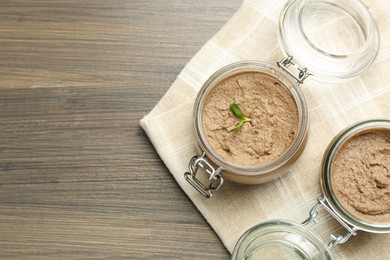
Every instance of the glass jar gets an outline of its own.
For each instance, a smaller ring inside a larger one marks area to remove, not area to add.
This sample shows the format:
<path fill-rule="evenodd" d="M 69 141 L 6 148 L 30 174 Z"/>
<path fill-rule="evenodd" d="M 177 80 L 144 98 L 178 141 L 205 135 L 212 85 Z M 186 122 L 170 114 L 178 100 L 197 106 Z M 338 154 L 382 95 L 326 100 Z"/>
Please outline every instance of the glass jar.
<path fill-rule="evenodd" d="M 283 259 L 296 260 L 301 259 L 320 260 L 324 259 L 328 260 L 333 258 L 333 255 L 329 248 L 318 235 L 313 232 L 304 225 L 284 220 L 272 220 L 257 225 L 248 230 L 239 240 L 233 252 L 231 259 L 235 259 L 239 260 L 246 259 Z"/>
<path fill-rule="evenodd" d="M 223 174 L 224 178 L 235 182 L 247 184 L 254 184 L 263 183 L 274 179 L 285 173 L 290 164 L 295 161 L 302 151 L 305 143 L 308 124 L 308 113 L 305 99 L 301 90 L 293 79 L 289 75 L 289 74 L 273 65 L 257 61 L 244 61 L 231 64 L 214 73 L 206 82 L 201 89 L 195 101 L 193 119 L 194 117 L 195 136 L 199 149 L 203 155 L 195 159 L 202 162 L 209 159 L 213 165 L 217 165 L 215 173 L 223 169 Z M 297 106 L 299 119 L 297 134 L 295 139 L 290 147 L 279 157 L 275 160 L 262 165 L 252 166 L 243 166 L 235 164 L 224 159 L 211 147 L 204 132 L 203 126 L 202 113 L 206 99 L 211 90 L 222 80 L 239 73 L 248 71 L 266 73 L 276 78 L 280 81 L 287 87 L 294 99 Z"/>
<path fill-rule="evenodd" d="M 219 70 L 210 77 L 201 88 L 195 101 L 193 118 L 195 137 L 200 150 L 200 155 L 194 156 L 189 162 L 189 171 L 184 174 L 186 180 L 196 189 L 206 197 L 211 197 L 212 192 L 220 188 L 225 178 L 231 181 L 247 184 L 256 184 L 271 181 L 287 172 L 288 167 L 296 160 L 304 148 L 308 124 L 307 109 L 305 99 L 299 87 L 304 81 L 309 76 L 322 81 L 331 82 L 349 79 L 359 75 L 369 68 L 377 55 L 379 48 L 379 34 L 375 23 L 365 6 L 358 0 L 343 1 L 329 0 L 289 0 L 280 15 L 278 32 L 280 44 L 286 56 L 274 65 L 257 61 L 243 61 L 231 64 Z M 244 71 L 258 71 L 274 76 L 286 85 L 294 98 L 299 111 L 299 129 L 293 144 L 279 157 L 273 161 L 262 165 L 252 166 L 241 166 L 225 160 L 212 148 L 207 139 L 202 128 L 202 110 L 208 95 L 218 83 L 230 76 Z M 197 175 L 200 168 L 205 172 L 206 177 Z M 335 32 L 339 37 L 338 44 L 334 44 Z M 327 23 L 324 27 L 324 21 L 331 21 L 331 24 Z"/>
<path fill-rule="evenodd" d="M 371 130 L 381 129 L 390 131 L 390 120 L 368 120 L 354 125 L 348 128 L 335 137 L 328 147 L 323 158 L 321 169 L 321 174 L 320 179 L 322 191 L 331 210 L 340 217 L 343 221 L 360 230 L 377 233 L 385 233 L 390 232 L 390 223 L 379 223 L 366 221 L 353 214 L 343 206 L 336 196 L 331 179 L 331 166 L 337 152 L 352 137 Z"/>
<path fill-rule="evenodd" d="M 256 255 L 261 257 L 258 259 L 264 259 L 264 255 L 269 254 L 269 259 L 333 259 L 331 247 L 335 245 L 345 243 L 351 236 L 355 236 L 359 230 L 374 233 L 390 233 L 390 222 L 381 223 L 365 221 L 349 210 L 342 206 L 335 193 L 331 180 L 331 166 L 337 152 L 353 137 L 361 133 L 378 129 L 383 130 L 390 131 L 390 120 L 370 120 L 361 122 L 347 128 L 339 133 L 330 143 L 323 157 L 320 176 L 320 180 L 323 196 L 318 199 L 318 203 L 311 209 L 309 216 L 302 224 L 295 223 L 287 220 L 273 220 L 261 223 L 253 227 L 244 233 L 236 244 L 232 255 L 232 259 L 256 259 Z M 338 221 L 347 231 L 345 235 L 331 235 L 330 243 L 326 242 L 305 225 L 313 221 L 317 222 L 318 210 L 322 207 Z"/>
<path fill-rule="evenodd" d="M 371 64 L 376 58 L 379 48 L 379 33 L 375 22 L 364 4 L 357 0 L 342 1 L 338 0 L 290 0 L 286 5 L 281 13 L 279 21 L 279 42 L 286 56 L 293 56 L 294 62 L 308 68 L 313 77 L 324 82 L 346 80 L 357 76 L 363 73 Z M 339 40 L 335 45 L 335 39 Z"/>

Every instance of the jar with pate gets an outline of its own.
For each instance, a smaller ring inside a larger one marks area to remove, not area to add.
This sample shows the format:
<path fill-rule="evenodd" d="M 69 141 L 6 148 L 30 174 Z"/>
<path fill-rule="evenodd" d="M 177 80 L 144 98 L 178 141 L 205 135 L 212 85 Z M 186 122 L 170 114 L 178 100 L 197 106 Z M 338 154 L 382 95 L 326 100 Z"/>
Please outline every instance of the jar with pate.
<path fill-rule="evenodd" d="M 224 179 L 245 184 L 257 184 L 272 181 L 287 172 L 292 163 L 299 157 L 305 146 L 308 128 L 308 111 L 305 98 L 299 86 L 309 77 L 322 81 L 331 82 L 351 79 L 368 69 L 376 57 L 379 49 L 379 34 L 375 23 L 366 7 L 358 0 L 343 1 L 329 0 L 289 0 L 284 8 L 279 18 L 279 41 L 285 55 L 276 65 L 258 61 L 240 61 L 226 66 L 214 73 L 202 86 L 195 101 L 193 116 L 194 133 L 200 154 L 195 156 L 189 162 L 189 171 L 184 174 L 186 180 L 197 190 L 206 197 L 211 197 L 213 192 L 222 186 Z M 348 37 L 341 37 L 346 40 L 332 45 L 333 38 L 342 32 L 348 32 Z M 333 26 L 322 26 L 323 21 L 334 20 Z"/>
<path fill-rule="evenodd" d="M 323 157 L 320 175 L 320 182 L 323 195 L 309 213 L 309 218 L 301 224 L 286 220 L 273 220 L 261 223 L 253 227 L 244 233 L 236 244 L 231 259 L 265 259 L 282 259 L 333 259 L 332 247 L 346 242 L 351 236 L 355 236 L 360 231 L 375 233 L 390 233 L 390 120 L 368 120 L 349 127 L 339 133 L 330 143 Z M 345 235 L 331 235 L 329 243 L 325 241 L 306 225 L 313 221 L 317 222 L 318 212 L 321 207 L 337 220 L 346 230 Z"/>

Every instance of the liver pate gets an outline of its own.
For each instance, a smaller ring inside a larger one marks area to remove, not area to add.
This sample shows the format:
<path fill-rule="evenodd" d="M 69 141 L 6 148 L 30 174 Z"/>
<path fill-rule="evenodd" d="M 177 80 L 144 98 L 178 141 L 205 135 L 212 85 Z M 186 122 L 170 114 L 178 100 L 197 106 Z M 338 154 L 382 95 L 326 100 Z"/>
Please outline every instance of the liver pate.
<path fill-rule="evenodd" d="M 331 166 L 331 184 L 338 200 L 349 212 L 361 219 L 370 222 L 377 222 L 381 223 L 390 222 L 390 129 L 375 129 L 361 132 L 356 134 L 347 140 L 337 152 Z"/>
<path fill-rule="evenodd" d="M 280 81 L 274 77 L 268 74 L 256 71 L 246 71 L 229 76 L 218 83 L 209 94 L 206 99 L 202 114 L 204 131 L 211 146 L 222 158 L 237 165 L 246 166 L 252 166 L 261 165 L 273 161 L 282 155 L 291 145 L 295 139 L 298 131 L 299 117 L 298 110 L 295 99 L 288 88 Z M 228 132 L 237 125 L 240 120 L 230 111 L 229 105 L 233 103 L 238 104 L 245 116 L 250 118 L 251 122 L 246 123 L 236 132 Z"/>

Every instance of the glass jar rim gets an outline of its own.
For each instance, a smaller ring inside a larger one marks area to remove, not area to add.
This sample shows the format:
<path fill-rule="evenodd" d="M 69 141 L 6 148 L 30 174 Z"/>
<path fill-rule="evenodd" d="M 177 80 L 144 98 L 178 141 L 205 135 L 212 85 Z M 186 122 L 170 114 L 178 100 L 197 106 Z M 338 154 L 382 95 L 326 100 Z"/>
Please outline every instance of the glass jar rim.
<path fill-rule="evenodd" d="M 228 65 L 215 72 L 204 84 L 200 90 L 195 101 L 193 119 L 194 117 L 194 122 L 195 135 L 197 142 L 200 147 L 213 162 L 225 170 L 236 173 L 243 172 L 248 175 L 256 175 L 271 172 L 283 166 L 296 152 L 304 141 L 308 125 L 308 113 L 305 99 L 301 90 L 293 79 L 288 74 L 271 64 L 259 61 L 239 61 Z M 276 159 L 268 163 L 254 166 L 242 166 L 225 160 L 212 148 L 207 139 L 202 126 L 202 110 L 207 97 L 211 90 L 223 79 L 235 74 L 244 72 L 246 71 L 258 71 L 269 75 L 276 78 L 285 84 L 293 96 L 298 107 L 299 119 L 299 124 L 298 133 L 292 145 L 280 156 Z"/>
<path fill-rule="evenodd" d="M 326 260 L 333 259 L 333 254 L 326 242 L 320 237 L 306 226 L 287 220 L 276 219 L 260 223 L 247 230 L 240 238 L 234 248 L 231 259 L 246 259 L 256 253 L 260 254 L 263 256 L 271 250 L 277 251 L 281 250 L 281 253 L 291 253 L 298 257 L 302 257 L 302 259 L 324 259 Z"/>
<path fill-rule="evenodd" d="M 278 34 L 279 42 L 285 54 L 294 57 L 294 61 L 300 66 L 308 69 L 313 78 L 322 81 L 331 81 L 329 82 L 348 80 L 361 74 L 369 68 L 377 56 L 380 44 L 379 33 L 375 21 L 365 5 L 359 0 L 342 1 L 332 0 L 290 0 L 286 4 L 281 13 L 279 19 L 279 27 Z M 304 24 L 310 22 L 303 19 L 302 11 L 310 5 L 324 13 L 324 6 L 328 6 L 329 12 L 336 12 L 341 10 L 346 13 L 346 17 L 354 24 L 359 25 L 354 28 L 359 28 L 364 36 L 364 41 L 358 49 L 350 53 L 337 54 L 326 51 L 320 48 L 312 41 L 303 28 Z"/>
<path fill-rule="evenodd" d="M 359 122 L 342 130 L 337 136 L 335 136 L 328 146 L 322 160 L 320 180 L 322 191 L 331 208 L 338 216 L 351 225 L 365 231 L 375 233 L 390 233 L 390 223 L 382 223 L 366 221 L 356 216 L 345 208 L 342 205 L 338 199 L 332 187 L 331 178 L 331 165 L 337 150 L 343 146 L 343 144 L 353 136 L 361 132 L 364 132 L 371 129 L 377 129 L 381 128 L 386 129 L 390 129 L 390 120 L 384 119 L 374 119 L 370 120 Z"/>

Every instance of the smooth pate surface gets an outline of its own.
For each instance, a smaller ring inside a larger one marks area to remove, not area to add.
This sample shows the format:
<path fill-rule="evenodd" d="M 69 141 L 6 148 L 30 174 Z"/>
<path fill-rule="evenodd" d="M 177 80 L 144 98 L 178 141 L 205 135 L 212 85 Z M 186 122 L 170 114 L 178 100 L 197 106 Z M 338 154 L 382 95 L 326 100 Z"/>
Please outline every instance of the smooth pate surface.
<path fill-rule="evenodd" d="M 390 129 L 376 129 L 359 133 L 350 138 L 346 142 L 337 152 L 331 166 L 331 182 L 337 198 L 341 203 L 349 212 L 362 219 L 371 222 L 390 222 Z"/>
<path fill-rule="evenodd" d="M 209 142 L 213 149 L 224 159 L 238 165 L 249 166 L 261 165 L 273 161 L 285 152 L 292 144 L 296 136 L 298 128 L 299 118 L 297 106 L 293 96 L 286 86 L 280 81 L 274 77 L 265 73 L 254 71 L 248 71 L 233 75 L 219 82 L 213 89 L 206 99 L 202 115 L 203 119 L 203 128 Z M 230 111 L 229 105 L 233 103 L 238 104 L 245 116 L 251 118 L 251 122 L 245 124 L 236 132 L 228 132 L 238 124 L 240 120 Z"/>

